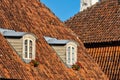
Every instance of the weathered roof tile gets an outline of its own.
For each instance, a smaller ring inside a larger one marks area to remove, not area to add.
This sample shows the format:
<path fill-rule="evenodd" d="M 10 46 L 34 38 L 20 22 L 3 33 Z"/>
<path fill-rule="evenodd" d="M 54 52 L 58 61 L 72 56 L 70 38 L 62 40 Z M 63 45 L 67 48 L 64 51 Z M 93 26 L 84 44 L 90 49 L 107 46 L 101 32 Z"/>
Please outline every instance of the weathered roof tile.
<path fill-rule="evenodd" d="M 71 28 L 75 33 L 79 35 L 80 39 L 85 43 L 103 42 L 114 41 L 119 41 L 120 39 L 120 23 L 119 25 L 120 21 L 119 12 L 120 12 L 119 10 L 120 6 L 118 4 L 118 0 L 107 0 L 100 2 L 96 4 L 88 9 L 78 13 L 73 17 L 65 22 L 65 24 Z"/>

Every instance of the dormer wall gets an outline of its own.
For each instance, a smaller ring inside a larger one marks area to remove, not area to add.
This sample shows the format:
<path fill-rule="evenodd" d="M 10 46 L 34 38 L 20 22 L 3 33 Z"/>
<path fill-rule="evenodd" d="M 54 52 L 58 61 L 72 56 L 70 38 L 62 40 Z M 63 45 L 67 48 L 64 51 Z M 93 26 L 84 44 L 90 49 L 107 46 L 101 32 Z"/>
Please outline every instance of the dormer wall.
<path fill-rule="evenodd" d="M 58 44 L 60 45 L 51 45 L 51 47 L 55 50 L 57 54 L 63 62 L 64 63 L 69 67 L 70 67 L 77 62 L 77 44 L 75 42 L 71 41 L 66 44 L 62 45 Z M 68 47 L 70 47 L 70 58 L 69 56 L 70 60 L 70 64 L 68 61 L 68 55 L 69 57 L 68 52 Z M 74 51 L 72 51 L 72 48 L 74 48 Z M 72 57 L 74 60 L 75 61 L 72 61 Z M 73 53 L 74 53 L 74 54 L 73 55 Z"/>
<path fill-rule="evenodd" d="M 10 44 L 20 57 L 22 57 L 23 47 L 23 41 L 22 37 L 20 38 L 6 38 L 7 40 Z"/>
<path fill-rule="evenodd" d="M 6 38 L 10 44 L 17 53 L 22 59 L 23 60 L 27 63 L 31 62 L 30 61 L 35 59 L 35 53 L 36 55 L 35 51 L 36 53 L 35 47 L 36 49 L 35 45 L 36 39 L 34 35 L 30 34 L 27 34 L 23 35 L 24 36 L 18 38 L 14 37 L 10 38 L 12 37 L 6 37 Z M 25 40 L 27 40 L 27 44 L 25 47 Z M 32 43 L 30 47 L 30 40 Z M 27 57 L 24 56 L 27 55 Z"/>
<path fill-rule="evenodd" d="M 35 59 L 36 49 L 35 50 L 36 47 L 35 46 L 37 37 L 33 34 L 32 33 L 22 32 L 17 32 L 13 30 L 6 29 L 0 28 L 0 32 L 7 40 L 10 45 L 16 52 L 23 61 L 27 63 L 32 62 L 30 61 Z"/>
<path fill-rule="evenodd" d="M 64 63 L 66 64 L 66 45 L 51 45 L 51 46 L 55 51 L 60 58 L 63 62 Z"/>
<path fill-rule="evenodd" d="M 58 56 L 58 58 L 59 56 L 63 63 L 65 63 L 70 69 L 71 67 L 71 66 L 77 62 L 77 46 L 80 45 L 76 42 L 71 40 L 64 40 L 60 39 L 59 41 L 59 39 L 45 36 L 44 37 L 47 42 L 55 51 Z"/>

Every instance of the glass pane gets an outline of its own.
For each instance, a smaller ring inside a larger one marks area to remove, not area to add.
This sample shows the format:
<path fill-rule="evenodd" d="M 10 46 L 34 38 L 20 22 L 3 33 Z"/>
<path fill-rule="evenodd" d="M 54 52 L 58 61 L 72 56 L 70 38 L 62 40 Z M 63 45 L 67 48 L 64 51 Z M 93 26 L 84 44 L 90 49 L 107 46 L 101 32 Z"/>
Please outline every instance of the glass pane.
<path fill-rule="evenodd" d="M 32 40 L 26 39 L 24 42 L 24 49 L 25 47 L 24 52 L 25 52 L 24 55 L 25 53 L 25 58 L 32 58 L 33 47 L 33 43 Z"/>
<path fill-rule="evenodd" d="M 32 58 L 32 53 L 29 53 L 29 58 Z"/>
<path fill-rule="evenodd" d="M 70 52 L 70 47 L 68 47 L 68 52 Z"/>
<path fill-rule="evenodd" d="M 30 39 L 29 44 L 29 46 L 32 46 L 32 41 Z"/>
<path fill-rule="evenodd" d="M 72 63 L 74 63 L 74 60 L 75 56 L 74 58 L 75 54 L 75 50 L 73 46 L 72 49 Z"/>
<path fill-rule="evenodd" d="M 30 46 L 29 51 L 31 54 L 32 52 L 32 46 Z"/>
<path fill-rule="evenodd" d="M 29 44 L 29 58 L 32 58 L 32 41 L 30 39 Z"/>
<path fill-rule="evenodd" d="M 24 46 L 25 45 L 27 45 L 28 40 L 25 40 Z"/>
<path fill-rule="evenodd" d="M 27 53 L 27 46 L 25 46 L 25 50 Z"/>
<path fill-rule="evenodd" d="M 25 54 L 25 58 L 29 57 L 28 56 L 27 52 L 29 51 L 27 50 L 28 46 L 27 48 L 28 40 L 25 40 L 24 44 L 25 52 L 24 50 Z"/>
<path fill-rule="evenodd" d="M 70 63 L 70 47 L 68 47 L 68 63 Z"/>
<path fill-rule="evenodd" d="M 27 52 L 25 52 L 25 58 L 27 58 L 28 54 L 27 56 Z"/>

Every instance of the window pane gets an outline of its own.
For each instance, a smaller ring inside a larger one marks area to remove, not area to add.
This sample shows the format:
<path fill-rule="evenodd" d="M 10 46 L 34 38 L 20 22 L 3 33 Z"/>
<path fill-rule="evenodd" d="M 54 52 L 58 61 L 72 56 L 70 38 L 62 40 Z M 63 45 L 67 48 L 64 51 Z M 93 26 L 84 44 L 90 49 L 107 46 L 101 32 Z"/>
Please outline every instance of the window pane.
<path fill-rule="evenodd" d="M 30 45 L 29 50 L 30 54 L 32 51 L 32 47 Z"/>
<path fill-rule="evenodd" d="M 25 40 L 24 46 L 25 45 L 27 45 L 28 40 Z"/>
<path fill-rule="evenodd" d="M 32 40 L 26 39 L 24 42 L 24 54 L 25 58 L 32 58 L 33 47 L 33 43 Z"/>
<path fill-rule="evenodd" d="M 68 47 L 68 63 L 70 63 L 70 47 Z"/>
<path fill-rule="evenodd" d="M 74 63 L 74 61 L 75 51 L 74 47 L 72 47 L 72 63 Z"/>
<path fill-rule="evenodd" d="M 29 53 L 29 58 L 32 58 L 32 53 Z"/>
<path fill-rule="evenodd" d="M 27 58 L 28 54 L 27 56 L 27 52 L 25 52 L 25 58 Z"/>
<path fill-rule="evenodd" d="M 32 41 L 30 39 L 29 44 L 29 53 L 32 53 Z"/>
<path fill-rule="evenodd" d="M 27 46 L 25 46 L 25 52 L 27 52 Z"/>
<path fill-rule="evenodd" d="M 29 44 L 29 58 L 32 58 L 32 41 L 30 39 Z"/>
<path fill-rule="evenodd" d="M 28 40 L 25 40 L 24 44 L 25 48 L 24 46 L 25 50 L 24 52 L 26 53 L 24 54 L 26 59 L 28 56 L 27 52 L 27 48 Z"/>
<path fill-rule="evenodd" d="M 32 46 L 32 41 L 30 39 L 29 44 L 29 46 Z"/>
<path fill-rule="evenodd" d="M 68 47 L 68 52 L 70 52 L 70 47 Z"/>

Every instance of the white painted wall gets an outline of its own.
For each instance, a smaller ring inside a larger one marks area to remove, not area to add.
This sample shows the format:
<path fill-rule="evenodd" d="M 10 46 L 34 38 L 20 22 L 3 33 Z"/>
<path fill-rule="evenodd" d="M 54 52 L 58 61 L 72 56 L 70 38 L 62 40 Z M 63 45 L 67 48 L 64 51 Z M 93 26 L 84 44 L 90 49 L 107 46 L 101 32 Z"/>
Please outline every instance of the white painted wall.
<path fill-rule="evenodd" d="M 99 2 L 99 0 L 92 0 L 92 5 L 96 3 L 97 2 Z"/>
<path fill-rule="evenodd" d="M 89 7 L 93 5 L 97 2 L 99 2 L 99 0 L 81 0 L 80 7 L 80 11 L 82 11 L 86 9 L 88 8 L 86 7 Z"/>

